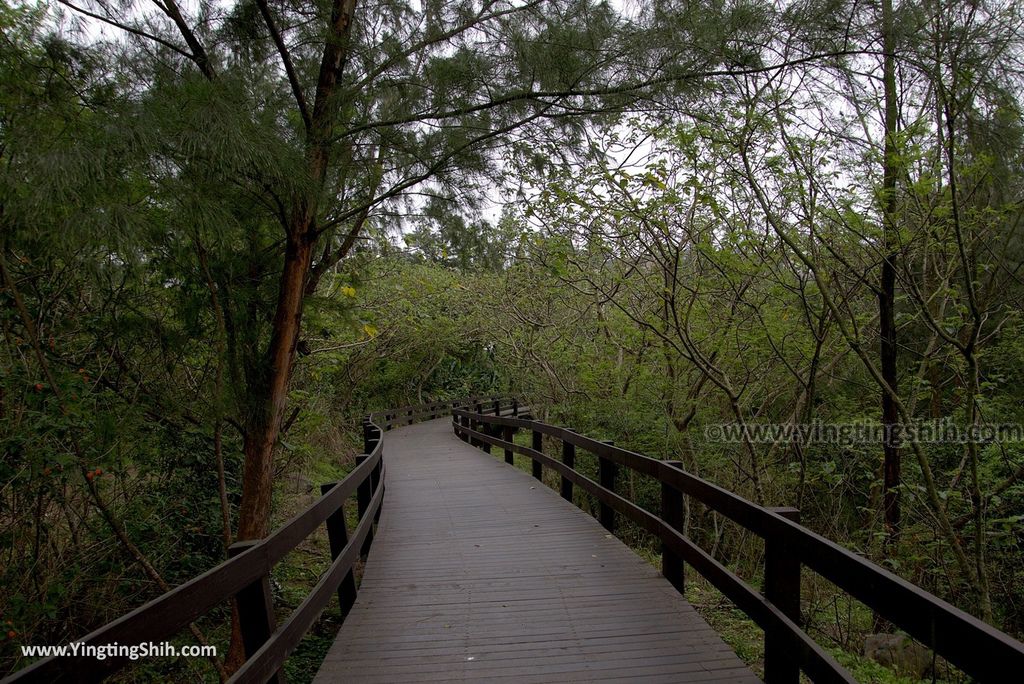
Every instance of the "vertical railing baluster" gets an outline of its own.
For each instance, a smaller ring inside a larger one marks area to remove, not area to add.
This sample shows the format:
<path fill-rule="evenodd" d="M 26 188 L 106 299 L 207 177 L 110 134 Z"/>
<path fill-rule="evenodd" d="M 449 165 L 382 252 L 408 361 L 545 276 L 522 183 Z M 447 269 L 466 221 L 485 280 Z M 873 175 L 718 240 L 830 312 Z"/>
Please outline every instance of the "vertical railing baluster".
<path fill-rule="evenodd" d="M 518 417 L 519 413 L 518 401 L 515 397 L 512 400 L 512 417 Z"/>
<path fill-rule="evenodd" d="M 374 488 L 372 474 L 370 472 L 357 487 L 357 507 L 360 523 L 368 511 Z M 372 525 L 361 548 L 361 556 L 365 559 L 368 554 L 373 538 L 373 531 Z M 363 463 L 369 457 L 366 454 L 356 455 L 355 461 L 357 467 Z"/>
<path fill-rule="evenodd" d="M 240 590 L 235 596 L 241 634 L 246 659 L 250 658 L 258 651 L 274 632 L 276 627 L 269 579 L 269 575 L 264 574 L 258 579 Z M 237 541 L 228 548 L 228 557 L 234 557 L 259 544 L 260 540 Z M 279 684 L 283 683 L 283 678 L 279 672 L 267 681 Z"/>
<path fill-rule="evenodd" d="M 677 531 L 682 532 L 684 524 L 683 495 L 676 487 L 662 480 L 661 485 L 661 517 L 664 522 Z M 663 542 L 662 547 L 662 575 L 682 594 L 685 590 L 685 567 L 682 557 Z M 674 467 L 681 467 L 682 463 L 675 461 L 669 461 L 665 464 Z"/>
<path fill-rule="evenodd" d="M 373 427 L 369 418 L 363 420 L 363 431 L 364 453 L 368 454 L 372 452 L 374 446 L 373 441 L 374 432 Z"/>
<path fill-rule="evenodd" d="M 491 452 L 491 445 L 484 441 L 478 439 L 478 445 L 485 453 L 490 454 Z M 488 424 L 480 420 L 478 423 L 477 430 L 485 434 L 488 434 Z M 484 414 L 483 404 L 478 404 L 476 413 L 482 417 Z"/>
<path fill-rule="evenodd" d="M 598 455 L 599 477 L 599 484 L 604 488 L 612 492 L 615 492 L 618 469 L 618 464 L 608 458 Z M 613 508 L 605 503 L 599 501 L 599 519 L 602 526 L 611 533 L 615 532 L 615 512 Z M 614 445 L 613 441 L 604 442 L 610 446 Z"/>
<path fill-rule="evenodd" d="M 532 450 L 543 453 L 543 434 L 538 430 L 534 429 L 532 433 Z M 538 480 L 542 480 L 543 476 L 542 464 L 536 460 L 532 460 L 532 476 Z"/>
<path fill-rule="evenodd" d="M 381 451 L 381 457 L 371 472 L 371 494 L 376 495 L 378 488 L 383 488 L 384 484 L 382 475 L 383 471 L 383 451 Z M 374 516 L 374 524 L 378 523 L 383 510 L 383 504 L 376 509 Z"/>
<path fill-rule="evenodd" d="M 344 501 L 338 507 L 326 520 L 326 525 L 332 561 L 336 559 L 342 552 L 348 543 L 348 533 L 345 518 Z M 350 569 L 339 586 L 338 593 L 341 614 L 344 618 L 349 612 L 356 599 L 356 588 L 353 570 Z M 325 494 L 337 484 L 335 483 L 321 485 L 321 495 Z"/>
<path fill-rule="evenodd" d="M 482 414 L 482 405 L 479 401 L 475 401 L 473 407 L 473 412 L 476 414 Z M 480 422 L 471 418 L 470 425 L 474 431 L 479 431 L 480 427 Z M 473 437 L 470 442 L 472 446 L 479 448 L 481 444 L 480 439 Z"/>
<path fill-rule="evenodd" d="M 801 571 L 799 557 L 788 545 L 785 537 L 769 536 L 765 540 L 765 572 L 764 593 L 766 598 L 799 626 L 801 622 L 800 615 Z M 799 666 L 789 651 L 787 640 L 781 634 L 765 632 L 765 683 L 770 684 L 798 684 L 800 677 Z M 768 510 L 795 522 L 799 522 L 800 514 L 798 509 L 790 507 L 775 507 Z"/>
<path fill-rule="evenodd" d="M 566 439 L 563 439 L 562 448 L 562 463 L 567 467 L 571 469 L 575 469 L 575 461 L 576 449 L 575 445 Z M 573 482 L 563 474 L 561 480 L 561 497 L 571 503 L 573 499 Z M 568 431 L 570 428 L 564 428 Z"/>
<path fill-rule="evenodd" d="M 504 426 L 503 433 L 503 440 L 510 443 L 514 440 L 514 432 L 512 426 Z M 510 446 L 506 446 L 504 449 L 504 457 L 505 463 L 510 465 L 514 464 L 514 453 Z"/>

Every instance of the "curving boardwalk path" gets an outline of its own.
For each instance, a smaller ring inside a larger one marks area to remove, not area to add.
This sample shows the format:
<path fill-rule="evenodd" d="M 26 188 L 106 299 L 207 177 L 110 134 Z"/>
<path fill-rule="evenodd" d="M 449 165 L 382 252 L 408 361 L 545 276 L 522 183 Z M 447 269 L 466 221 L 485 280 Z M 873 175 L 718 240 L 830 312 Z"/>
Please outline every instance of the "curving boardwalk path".
<path fill-rule="evenodd" d="M 383 512 L 357 599 L 314 682 L 506 681 L 515 683 L 624 680 L 652 682 L 759 681 L 661 575 L 603 529 L 596 521 L 529 476 L 453 436 L 450 417 L 397 429 L 385 434 L 386 490 Z"/>

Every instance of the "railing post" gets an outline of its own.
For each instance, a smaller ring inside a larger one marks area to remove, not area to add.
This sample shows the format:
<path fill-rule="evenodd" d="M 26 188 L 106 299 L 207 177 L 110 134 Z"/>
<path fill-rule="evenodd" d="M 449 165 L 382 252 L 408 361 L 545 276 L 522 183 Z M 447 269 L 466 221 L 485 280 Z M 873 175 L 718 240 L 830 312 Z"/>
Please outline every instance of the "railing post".
<path fill-rule="evenodd" d="M 662 480 L 661 485 L 661 519 L 672 528 L 681 532 L 684 524 L 684 505 L 682 493 L 674 486 Z M 663 542 L 662 547 L 662 575 L 681 593 L 685 592 L 685 567 L 682 557 Z M 666 465 L 679 468 L 682 464 L 677 461 L 667 461 Z"/>
<path fill-rule="evenodd" d="M 604 488 L 613 492 L 615 491 L 618 470 L 618 464 L 604 457 L 598 456 L 599 476 L 599 484 Z M 599 502 L 599 520 L 602 526 L 609 532 L 614 534 L 615 528 L 615 512 L 612 507 L 602 502 Z M 606 444 L 613 446 L 615 442 L 607 441 Z"/>
<path fill-rule="evenodd" d="M 407 413 L 408 419 L 408 424 L 410 425 L 414 423 L 413 412 L 414 414 L 414 409 L 410 408 Z"/>
<path fill-rule="evenodd" d="M 519 414 L 518 401 L 515 397 L 512 400 L 512 417 L 518 417 Z"/>
<path fill-rule="evenodd" d="M 532 449 L 539 452 L 543 452 L 543 436 L 541 432 L 535 429 L 532 431 Z M 535 479 L 542 480 L 543 475 L 542 464 L 536 460 L 532 460 L 532 474 Z"/>
<path fill-rule="evenodd" d="M 801 569 L 799 558 L 787 545 L 785 539 L 766 537 L 765 542 L 765 571 L 764 594 L 766 598 L 799 626 L 800 620 Z M 792 658 L 788 648 L 788 643 L 781 635 L 765 631 L 765 683 L 770 684 L 796 684 L 800 680 L 799 665 Z M 798 509 L 790 507 L 775 507 L 768 510 L 795 522 L 799 522 L 800 514 Z"/>
<path fill-rule="evenodd" d="M 326 519 L 326 525 L 332 561 L 340 555 L 348 543 L 348 534 L 345 521 L 344 508 L 343 504 Z M 356 588 L 353 571 L 350 569 L 338 588 L 338 596 L 342 618 L 348 614 L 356 599 Z M 321 495 L 326 494 L 337 483 L 321 484 Z"/>
<path fill-rule="evenodd" d="M 372 452 L 374 446 L 375 438 L 380 439 L 380 434 L 378 431 L 373 425 L 368 418 L 363 420 L 363 431 L 364 453 L 368 454 Z"/>
<path fill-rule="evenodd" d="M 491 445 L 488 443 L 478 439 L 479 445 L 486 454 L 491 454 Z M 478 422 L 478 431 L 488 434 L 489 432 L 486 422 L 485 424 L 482 420 Z M 483 416 L 483 406 L 478 403 L 477 412 L 480 416 Z"/>
<path fill-rule="evenodd" d="M 469 430 L 469 421 L 468 417 L 464 416 L 460 416 L 458 419 L 461 427 L 465 430 Z M 459 437 L 465 442 L 469 443 L 469 436 L 464 432 Z"/>
<path fill-rule="evenodd" d="M 376 494 L 379 487 L 384 487 L 382 476 L 383 468 L 383 451 L 381 457 L 377 464 L 371 472 L 371 484 L 372 486 L 371 493 Z M 381 504 L 376 510 L 374 516 L 374 524 L 378 523 L 384 507 Z"/>
<path fill-rule="evenodd" d="M 357 486 L 357 507 L 359 519 L 361 522 L 369 508 L 369 505 L 373 495 L 373 489 L 372 472 Z M 368 554 L 373 538 L 373 530 L 371 525 L 360 552 L 364 560 Z M 368 457 L 365 453 L 355 457 L 357 467 L 363 463 Z"/>
<path fill-rule="evenodd" d="M 504 426 L 503 431 L 503 440 L 510 443 L 513 441 L 514 433 L 512 426 Z M 510 447 L 505 447 L 504 452 L 504 457 L 505 463 L 510 465 L 514 464 L 514 453 Z"/>
<path fill-rule="evenodd" d="M 475 431 L 479 431 L 480 422 L 470 417 L 470 428 Z M 473 413 L 478 414 L 482 414 L 482 405 L 478 402 L 474 402 L 473 409 Z M 471 437 L 470 442 L 471 445 L 479 448 L 481 444 L 480 440 L 474 437 Z"/>
<path fill-rule="evenodd" d="M 271 592 L 268 575 L 264 575 L 251 584 L 240 590 L 235 596 L 240 628 L 246 660 L 251 658 L 274 632 L 276 627 Z M 248 550 L 260 542 L 260 540 L 248 540 L 234 543 L 228 549 L 228 557 L 234 557 Z M 267 681 L 283 684 L 283 678 L 279 671 Z"/>
<path fill-rule="evenodd" d="M 495 399 L 493 403 L 494 411 L 494 415 L 499 417 L 500 413 L 500 399 Z"/>
<path fill-rule="evenodd" d="M 563 438 L 562 447 L 562 461 L 564 465 L 571 469 L 575 469 L 575 457 L 576 451 L 575 445 Z M 573 499 L 573 482 L 564 475 L 561 478 L 561 497 L 571 503 Z M 571 431 L 568 427 L 564 429 Z"/>

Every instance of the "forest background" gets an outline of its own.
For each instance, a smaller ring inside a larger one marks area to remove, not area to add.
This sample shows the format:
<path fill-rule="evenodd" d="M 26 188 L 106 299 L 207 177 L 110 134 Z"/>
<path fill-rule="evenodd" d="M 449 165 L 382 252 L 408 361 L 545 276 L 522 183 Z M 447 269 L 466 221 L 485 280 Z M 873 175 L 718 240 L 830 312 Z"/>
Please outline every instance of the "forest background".
<path fill-rule="evenodd" d="M 410 2 L 59 2 L 0 6 L 0 358 L 0 653 L 5 671 L 21 666 L 19 643 L 58 643 L 83 634 L 221 561 L 230 542 L 262 536 L 353 465 L 359 418 L 371 409 L 477 394 L 515 394 L 545 419 L 665 459 L 765 505 L 797 505 L 805 524 L 1015 636 L 1024 635 L 1024 444 L 1010 440 L 842 443 L 711 439 L 709 425 L 940 424 L 957 427 L 1024 423 L 1021 11 L 1015 2 L 938 0 L 661 2 L 615 5 L 587 0 Z M 864 636 L 880 628 L 868 610 L 811 580 L 803 609 L 811 632 L 871 679 L 896 677 L 858 658 Z M 688 534 L 755 583 L 763 549 L 717 516 L 689 510 Z M 138 676 L 216 676 L 238 664 L 227 610 L 196 625 L 203 638 L 222 644 L 223 663 L 149 663 Z M 282 610 L 295 605 L 325 564 L 324 540 L 313 539 L 275 572 L 275 591 Z M 758 636 L 708 588 L 697 585 L 691 598 L 752 664 L 759 660 Z M 336 623 L 329 613 L 288 665 L 293 679 L 309 676 Z M 627 526 L 620 534 L 641 553 L 653 554 L 652 541 Z M 624 485 L 641 501 L 655 501 L 653 485 L 634 478 Z"/>

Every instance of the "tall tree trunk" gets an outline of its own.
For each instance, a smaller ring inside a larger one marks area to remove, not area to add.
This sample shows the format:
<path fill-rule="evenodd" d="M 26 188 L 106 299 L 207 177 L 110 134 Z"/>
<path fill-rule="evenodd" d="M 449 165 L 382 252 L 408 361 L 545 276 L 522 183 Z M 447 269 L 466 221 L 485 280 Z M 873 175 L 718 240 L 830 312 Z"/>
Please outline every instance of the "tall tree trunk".
<path fill-rule="evenodd" d="M 306 283 L 309 273 L 314 245 L 311 210 L 296 212 L 286 243 L 284 267 L 280 279 L 278 300 L 272 325 L 271 339 L 262 367 L 263 377 L 250 378 L 250 401 L 244 427 L 243 451 L 245 456 L 236 540 L 258 539 L 266 536 L 269 530 L 273 484 L 273 454 L 284 416 L 288 389 L 300 333 Z M 226 667 L 228 673 L 234 673 L 245 661 L 237 603 L 232 601 L 232 628 Z"/>
<path fill-rule="evenodd" d="M 885 136 L 884 142 L 882 211 L 883 215 L 883 257 L 879 295 L 880 345 L 880 369 L 882 377 L 893 393 L 898 392 L 897 361 L 897 333 L 895 321 L 895 261 L 898 256 L 898 242 L 895 229 L 897 163 L 895 137 L 898 127 L 895 74 L 892 0 L 882 0 L 884 115 Z M 899 535 L 901 520 L 899 487 L 900 483 L 900 452 L 892 431 L 899 421 L 898 412 L 892 393 L 883 391 L 881 395 L 882 419 L 886 439 L 883 445 L 883 501 L 885 536 L 885 554 L 889 556 Z"/>
<path fill-rule="evenodd" d="M 331 144 L 338 106 L 335 96 L 339 80 L 344 70 L 356 0 L 334 0 L 317 79 L 312 115 L 302 117 L 306 122 L 306 156 L 308 188 L 296 197 L 288 220 L 285 253 L 270 341 L 265 357 L 256 377 L 250 378 L 248 411 L 244 421 L 245 432 L 243 446 L 245 459 L 237 536 L 239 540 L 263 538 L 269 529 L 273 484 L 273 453 L 281 428 L 286 406 L 288 389 L 299 340 L 304 301 L 311 278 L 312 259 L 318 236 L 317 213 L 329 165 Z M 237 656 L 242 653 L 237 607 L 233 611 L 230 653 L 237 657 L 229 659 L 229 671 L 233 672 L 241 662 Z M 293 84 L 299 108 L 305 116 L 305 99 L 297 82 Z"/>
<path fill-rule="evenodd" d="M 311 262 L 313 242 L 310 238 L 312 220 L 308 211 L 299 211 L 294 219 L 300 224 L 294 227 L 287 239 L 284 268 L 280 280 L 278 299 L 266 361 L 266 374 L 258 386 L 253 388 L 253 402 L 245 424 L 244 452 L 245 456 L 237 538 L 243 540 L 262 538 L 268 533 L 272 488 L 272 465 L 274 448 L 280 431 L 286 404 L 288 387 L 300 334 L 305 287 Z"/>
<path fill-rule="evenodd" d="M 310 276 L 313 252 L 318 236 L 316 216 L 330 158 L 330 148 L 338 104 L 335 100 L 338 82 L 344 69 L 356 0 L 334 0 L 318 75 L 312 115 L 306 132 L 306 155 L 309 189 L 297 196 L 288 220 L 286 247 L 270 341 L 261 377 L 255 378 L 249 390 L 250 398 L 249 412 L 245 421 L 243 489 L 239 513 L 238 540 L 266 537 L 269 525 L 272 488 L 272 457 L 283 419 L 289 383 L 299 338 L 306 288 Z"/>

